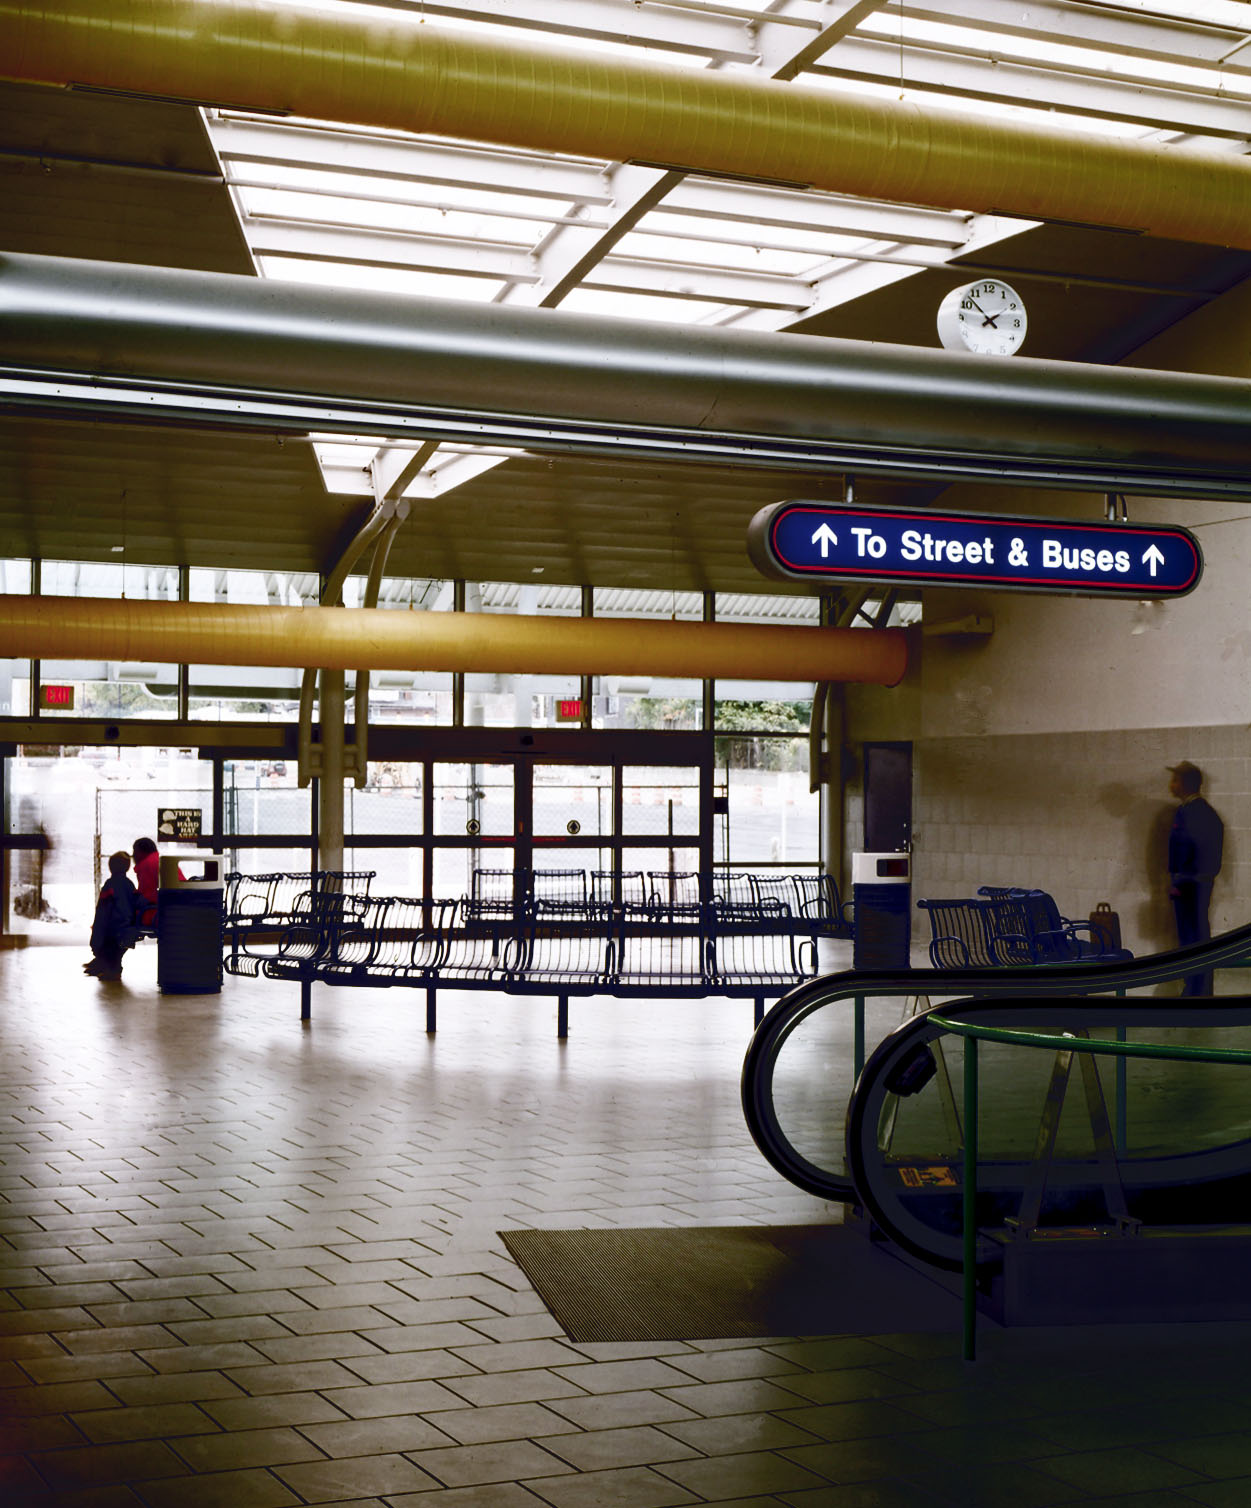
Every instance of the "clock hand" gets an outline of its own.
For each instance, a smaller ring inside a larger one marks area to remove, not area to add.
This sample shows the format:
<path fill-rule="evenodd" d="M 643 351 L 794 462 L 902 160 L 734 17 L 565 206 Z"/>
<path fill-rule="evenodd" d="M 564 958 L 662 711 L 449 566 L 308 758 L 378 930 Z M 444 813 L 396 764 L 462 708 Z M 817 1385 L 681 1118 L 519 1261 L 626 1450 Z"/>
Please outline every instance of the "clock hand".
<path fill-rule="evenodd" d="M 970 297 L 969 301 L 976 310 L 983 315 L 983 327 L 989 326 L 993 329 L 997 329 L 996 319 L 1000 316 L 996 315 L 990 315 L 977 304 L 975 300 Z"/>

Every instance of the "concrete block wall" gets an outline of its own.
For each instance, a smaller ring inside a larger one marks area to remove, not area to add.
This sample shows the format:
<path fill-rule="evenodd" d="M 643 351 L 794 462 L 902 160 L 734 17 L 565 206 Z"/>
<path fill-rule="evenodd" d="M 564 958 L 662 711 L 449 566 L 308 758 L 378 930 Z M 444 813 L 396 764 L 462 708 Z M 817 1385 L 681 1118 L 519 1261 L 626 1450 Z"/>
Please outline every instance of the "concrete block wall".
<path fill-rule="evenodd" d="M 1120 914 L 1124 943 L 1136 952 L 1155 951 L 1175 944 L 1165 876 L 1167 830 L 1174 804 L 1168 794 L 1168 765 L 1187 758 L 1205 771 L 1204 792 L 1226 822 L 1226 852 L 1211 908 L 1214 931 L 1251 921 L 1251 741 L 1244 727 L 1210 726 L 1196 729 L 1162 729 L 921 739 L 914 746 L 914 898 L 973 895 L 982 884 L 1018 884 L 1051 890 L 1065 916 L 1084 920 L 1097 903 L 1107 900 Z M 918 940 L 928 937 L 926 920 L 918 913 Z"/>

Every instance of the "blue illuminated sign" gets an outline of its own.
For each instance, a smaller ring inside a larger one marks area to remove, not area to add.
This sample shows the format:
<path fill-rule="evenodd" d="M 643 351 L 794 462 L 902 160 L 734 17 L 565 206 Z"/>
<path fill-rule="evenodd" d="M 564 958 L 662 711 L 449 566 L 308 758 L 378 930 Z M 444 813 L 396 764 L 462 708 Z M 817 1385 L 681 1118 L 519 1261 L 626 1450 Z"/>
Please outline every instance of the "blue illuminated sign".
<path fill-rule="evenodd" d="M 1121 523 L 1082 523 L 993 515 L 950 514 L 920 509 L 863 507 L 794 499 L 759 511 L 750 524 L 748 546 L 754 563 L 764 574 L 791 579 L 832 577 L 898 584 L 983 586 L 999 589 L 1160 599 L 1184 595 L 1194 589 L 1204 568 L 1198 542 L 1185 528 Z"/>

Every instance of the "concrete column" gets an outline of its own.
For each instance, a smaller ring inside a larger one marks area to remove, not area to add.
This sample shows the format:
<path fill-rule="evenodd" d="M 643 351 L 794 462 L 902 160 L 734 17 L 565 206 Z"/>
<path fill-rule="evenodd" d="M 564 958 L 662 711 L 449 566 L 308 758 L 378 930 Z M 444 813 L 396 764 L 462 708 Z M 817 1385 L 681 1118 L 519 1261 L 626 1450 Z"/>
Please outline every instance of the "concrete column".
<path fill-rule="evenodd" d="M 826 777 L 824 783 L 824 814 L 822 852 L 822 868 L 836 879 L 841 893 L 845 891 L 845 837 L 843 771 L 843 745 L 845 730 L 845 692 L 841 685 L 830 685 L 826 701 L 825 722 Z"/>
<path fill-rule="evenodd" d="M 319 867 L 324 870 L 340 870 L 344 868 L 345 686 L 345 673 L 341 670 L 323 670 L 321 674 L 320 719 L 322 768 L 319 784 Z"/>

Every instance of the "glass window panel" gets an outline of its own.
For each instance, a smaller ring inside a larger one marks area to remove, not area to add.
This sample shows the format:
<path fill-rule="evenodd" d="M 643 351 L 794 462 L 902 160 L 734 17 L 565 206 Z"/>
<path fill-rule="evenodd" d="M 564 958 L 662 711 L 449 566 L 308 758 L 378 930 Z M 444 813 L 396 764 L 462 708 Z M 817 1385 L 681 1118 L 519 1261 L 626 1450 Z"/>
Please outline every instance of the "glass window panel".
<path fill-rule="evenodd" d="M 26 660 L 0 659 L 0 716 L 28 716 L 31 711 L 30 662 Z"/>
<path fill-rule="evenodd" d="M 716 620 L 720 622 L 817 624 L 820 620 L 820 601 L 819 597 L 773 594 L 723 593 L 716 595 Z"/>
<path fill-rule="evenodd" d="M 345 838 L 345 867 L 354 870 L 374 873 L 370 892 L 376 896 L 404 896 L 419 897 L 423 894 L 424 874 L 424 852 L 420 847 L 380 848 L 369 846 L 354 846 L 349 833 Z M 461 859 L 463 855 L 455 853 L 454 858 Z"/>
<path fill-rule="evenodd" d="M 276 758 L 267 760 L 225 761 L 223 768 L 224 803 L 224 832 L 237 834 L 308 834 L 312 829 L 312 788 L 298 788 L 294 759 Z M 271 864 L 269 869 L 282 869 L 285 865 Z"/>
<path fill-rule="evenodd" d="M 700 621 L 704 618 L 702 593 L 596 587 L 593 594 L 594 614 L 597 618 L 642 618 L 666 621 Z"/>
<path fill-rule="evenodd" d="M 514 855 L 511 847 L 461 849 L 434 849 L 434 899 L 454 899 L 475 894 L 482 900 L 505 911 L 511 904 Z"/>
<path fill-rule="evenodd" d="M 453 583 L 441 579 L 384 577 L 379 585 L 378 604 L 379 610 L 451 611 L 453 604 Z M 346 607 L 360 607 L 364 601 L 367 578 L 361 575 L 352 575 L 344 582 L 343 601 Z"/>
<path fill-rule="evenodd" d="M 226 721 L 235 720 L 264 721 L 291 721 L 298 715 L 301 671 L 288 668 L 214 666 L 196 665 L 189 667 L 189 716 L 194 720 Z"/>
<path fill-rule="evenodd" d="M 57 711 L 57 715 L 89 719 L 174 719 L 177 715 L 177 666 L 150 662 L 101 662 L 57 660 L 40 662 L 40 686 L 67 685 L 73 687 L 73 707 Z"/>
<path fill-rule="evenodd" d="M 692 767 L 646 767 L 624 767 L 622 774 L 622 836 L 665 835 L 692 836 L 699 832 L 699 799 L 698 770 Z"/>
<path fill-rule="evenodd" d="M 349 832 L 361 834 L 418 834 L 422 833 L 423 801 L 423 766 L 419 763 L 385 761 L 368 763 L 366 784 L 362 789 L 349 784 L 346 791 L 345 823 Z"/>
<path fill-rule="evenodd" d="M 309 606 L 319 603 L 319 578 L 313 573 L 266 572 L 240 569 L 218 570 L 192 568 L 189 573 L 189 600 L 195 602 L 226 602 L 239 605 Z"/>
<path fill-rule="evenodd" d="M 477 835 L 511 838 L 514 824 L 514 806 L 513 765 L 504 763 L 437 763 L 432 767 L 435 834 L 463 837 Z"/>
<path fill-rule="evenodd" d="M 178 572 L 172 567 L 142 567 L 109 562 L 43 561 L 40 570 L 40 591 L 44 595 L 121 598 L 136 600 L 178 600 Z"/>
<path fill-rule="evenodd" d="M 728 796 L 728 820 L 717 819 L 714 829 L 714 861 L 744 867 L 759 864 L 809 866 L 818 863 L 820 850 L 820 795 L 809 791 L 807 738 L 721 738 L 716 739 L 717 787 Z"/>
<path fill-rule="evenodd" d="M 465 722 L 468 726 L 513 727 L 522 728 L 568 726 L 567 720 L 561 716 L 562 705 L 580 701 L 581 683 L 579 677 L 473 674 L 465 676 Z"/>
<path fill-rule="evenodd" d="M 609 835 L 612 831 L 612 769 L 604 766 L 535 765 L 533 779 L 533 832 L 536 837 L 565 835 L 587 837 Z"/>
<path fill-rule="evenodd" d="M 76 928 L 88 926 L 102 875 L 97 874 L 97 861 L 120 849 L 129 853 L 137 836 L 149 836 L 162 843 L 157 820 L 160 807 L 200 808 L 205 831 L 211 824 L 211 765 L 177 748 L 61 747 L 26 746 L 8 762 L 8 818 L 11 832 L 47 834 L 50 846 L 44 855 L 18 853 L 14 858 L 14 903 L 24 888 L 31 888 L 34 906 L 23 900 L 17 914 L 37 926 L 47 922 L 57 925 L 54 941 L 66 940 L 65 922 Z M 51 909 L 40 914 L 38 899 Z"/>
<path fill-rule="evenodd" d="M 623 875 L 641 875 L 643 892 L 649 901 L 657 901 L 663 904 L 689 904 L 698 899 L 698 880 L 699 858 L 697 848 L 626 848 L 622 857 Z M 638 882 L 632 879 L 626 888 L 632 890 Z"/>
<path fill-rule="evenodd" d="M 55 709 L 59 715 L 96 719 L 173 718 L 177 713 L 177 667 L 145 658 L 128 661 L 44 660 L 40 666 L 40 685 L 72 686 L 74 706 Z M 41 593 L 50 596 L 91 597 L 143 600 L 177 600 L 179 575 L 174 568 L 129 566 L 119 562 L 44 561 L 40 569 Z M 24 580 L 28 591 L 32 575 L 19 563 L 9 576 L 14 589 Z M 25 691 L 28 708 L 33 693 L 27 684 Z M 14 680 L 25 679 L 15 672 Z"/>
<path fill-rule="evenodd" d="M 0 715 L 27 716 L 31 712 L 30 664 L 29 660 L 0 658 Z M 24 559 L 0 558 L 0 594 L 28 595 L 31 589 L 32 575 L 31 561 Z"/>
<path fill-rule="evenodd" d="M 289 848 L 250 848 L 242 845 L 236 848 L 226 850 L 223 856 L 225 872 L 237 872 L 250 875 L 282 873 L 303 874 L 310 871 L 310 849 L 308 845 Z"/>
<path fill-rule="evenodd" d="M 404 673 L 399 672 L 375 672 L 371 677 L 369 704 L 370 723 L 402 724 L 422 726 L 449 726 L 452 721 L 453 696 L 452 675 L 433 672 Z"/>
<path fill-rule="evenodd" d="M 680 679 L 603 677 L 593 680 L 592 727 L 599 729 L 653 729 L 661 731 L 698 731 L 703 725 L 703 685 L 698 679 Z"/>
<path fill-rule="evenodd" d="M 572 585 L 531 582 L 521 583 L 497 582 L 466 583 L 466 599 L 469 610 L 541 616 L 576 617 L 581 615 L 581 588 Z"/>
<path fill-rule="evenodd" d="M 718 732 L 785 733 L 806 734 L 810 725 L 813 691 L 812 683 L 782 682 L 719 681 L 715 685 L 715 727 Z"/>

